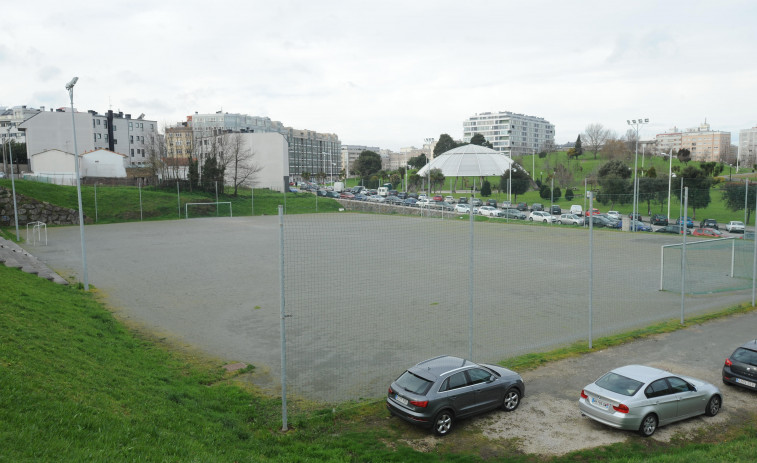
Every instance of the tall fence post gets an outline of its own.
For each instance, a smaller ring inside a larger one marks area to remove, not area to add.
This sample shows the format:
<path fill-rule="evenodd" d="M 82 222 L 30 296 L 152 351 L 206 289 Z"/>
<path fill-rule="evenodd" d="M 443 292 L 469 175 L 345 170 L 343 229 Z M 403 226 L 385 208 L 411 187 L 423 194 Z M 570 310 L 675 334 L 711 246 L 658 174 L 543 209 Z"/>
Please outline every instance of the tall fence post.
<path fill-rule="evenodd" d="M 141 177 L 138 181 L 139 194 L 140 210 L 140 221 L 144 220 L 143 219 L 143 207 L 142 202 L 141 183 Z"/>
<path fill-rule="evenodd" d="M 279 220 L 280 258 L 280 321 L 281 343 L 281 383 L 282 387 L 281 391 L 282 397 L 282 431 L 288 431 L 287 414 L 286 364 L 286 354 L 285 307 L 284 274 L 284 235 L 283 212 L 283 206 L 279 204 L 278 209 Z"/>
<path fill-rule="evenodd" d="M 587 192 L 589 200 L 589 208 L 587 211 L 589 219 L 589 298 L 589 349 L 593 349 L 593 192 Z"/>
<path fill-rule="evenodd" d="M 468 352 L 469 360 L 473 361 L 473 303 L 474 281 L 473 271 L 474 253 L 474 218 L 472 200 L 471 196 L 471 206 L 469 209 L 469 266 L 468 270 L 469 272 L 469 331 L 468 335 L 469 339 L 468 344 Z"/>
<path fill-rule="evenodd" d="M 179 182 L 177 179 L 177 185 L 176 183 L 177 189 L 177 200 L 178 214 L 179 218 L 181 218 L 180 203 L 180 189 Z"/>
<path fill-rule="evenodd" d="M 682 226 L 683 236 L 681 262 L 681 315 L 680 324 L 684 325 L 685 301 L 685 287 L 686 253 L 686 246 L 687 224 L 688 220 L 687 216 L 688 212 L 688 187 L 684 187 L 684 206 L 682 218 Z"/>
<path fill-rule="evenodd" d="M 753 237 L 754 248 L 753 267 L 752 297 L 752 306 L 755 307 L 755 292 L 757 280 L 757 213 L 755 213 L 755 227 Z M 757 210 L 757 193 L 755 196 L 756 212 Z M 744 234 L 744 238 L 746 238 L 746 228 L 745 226 Z"/>

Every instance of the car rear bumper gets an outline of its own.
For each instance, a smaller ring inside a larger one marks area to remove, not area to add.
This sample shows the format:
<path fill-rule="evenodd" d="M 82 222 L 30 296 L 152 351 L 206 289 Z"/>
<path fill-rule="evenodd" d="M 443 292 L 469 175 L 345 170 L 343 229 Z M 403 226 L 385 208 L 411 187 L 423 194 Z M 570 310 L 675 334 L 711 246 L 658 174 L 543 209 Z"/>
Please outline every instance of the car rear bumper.
<path fill-rule="evenodd" d="M 432 423 L 431 418 L 423 414 L 420 414 L 406 409 L 394 403 L 391 399 L 387 398 L 386 401 L 386 406 L 389 412 L 394 416 L 396 416 L 410 423 L 426 427 L 430 427 Z"/>
<path fill-rule="evenodd" d="M 617 412 L 611 414 L 598 409 L 598 408 L 590 404 L 584 399 L 579 399 L 579 408 L 582 416 L 584 416 L 608 426 L 619 429 L 628 430 L 634 430 L 638 429 L 640 425 L 640 421 L 639 417 Z"/>
<path fill-rule="evenodd" d="M 729 384 L 741 387 L 752 390 L 757 390 L 757 379 L 749 377 L 733 372 L 730 368 L 726 367 L 722 371 L 722 378 L 723 382 Z"/>

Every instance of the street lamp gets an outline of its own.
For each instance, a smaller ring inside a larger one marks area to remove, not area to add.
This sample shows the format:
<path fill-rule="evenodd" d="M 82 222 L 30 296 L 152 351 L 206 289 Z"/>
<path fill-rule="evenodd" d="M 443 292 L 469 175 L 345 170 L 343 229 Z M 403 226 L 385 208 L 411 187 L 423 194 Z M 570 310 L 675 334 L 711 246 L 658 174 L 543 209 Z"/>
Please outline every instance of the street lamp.
<path fill-rule="evenodd" d="M 10 170 L 10 174 L 12 186 L 12 190 L 14 213 L 15 224 L 16 234 L 16 242 L 20 241 L 18 220 L 17 203 L 15 189 L 15 184 L 13 168 L 13 163 L 11 143 L 10 132 L 11 127 L 9 123 L 7 130 L 8 146 L 9 152 Z"/>
<path fill-rule="evenodd" d="M 76 137 L 74 108 L 73 101 L 73 89 L 78 80 L 78 77 L 74 77 L 71 81 L 66 84 L 66 88 L 69 92 L 71 107 L 74 150 L 75 170 L 79 215 L 79 222 L 81 242 L 81 246 L 83 273 L 84 288 L 86 292 L 89 290 L 88 281 L 84 229 L 84 223 L 82 203 L 79 166 L 79 158 Z"/>
<path fill-rule="evenodd" d="M 635 138 L 635 152 L 634 175 L 633 205 L 633 210 L 632 214 L 633 218 L 633 231 L 636 231 L 636 219 L 638 212 L 638 188 L 637 181 L 638 159 L 638 152 L 639 130 L 640 126 L 649 123 L 649 118 L 640 118 L 638 119 L 627 120 L 627 124 L 635 128 L 636 137 Z"/>

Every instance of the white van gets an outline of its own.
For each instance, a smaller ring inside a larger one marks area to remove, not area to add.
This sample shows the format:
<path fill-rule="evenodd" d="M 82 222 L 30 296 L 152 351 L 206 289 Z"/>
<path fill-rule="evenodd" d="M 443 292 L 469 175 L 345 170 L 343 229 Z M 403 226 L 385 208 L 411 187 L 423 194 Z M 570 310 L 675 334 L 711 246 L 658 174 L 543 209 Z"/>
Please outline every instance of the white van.
<path fill-rule="evenodd" d="M 577 216 L 582 216 L 583 214 L 583 210 L 581 205 L 571 205 L 570 212 L 572 214 L 579 215 Z"/>
<path fill-rule="evenodd" d="M 388 196 L 389 187 L 379 187 L 377 190 L 377 194 L 380 196 L 384 197 Z"/>

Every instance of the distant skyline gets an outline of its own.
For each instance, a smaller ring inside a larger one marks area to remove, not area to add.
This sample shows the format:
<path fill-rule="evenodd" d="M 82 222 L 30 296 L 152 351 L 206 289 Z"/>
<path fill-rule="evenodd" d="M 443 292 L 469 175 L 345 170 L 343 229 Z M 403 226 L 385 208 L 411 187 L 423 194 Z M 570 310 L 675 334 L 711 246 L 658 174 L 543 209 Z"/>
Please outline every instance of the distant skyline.
<path fill-rule="evenodd" d="M 56 108 L 70 105 L 64 84 L 78 75 L 73 102 L 78 111 L 121 111 L 169 125 L 184 121 L 187 115 L 220 111 L 269 117 L 294 128 L 336 133 L 343 144 L 377 146 L 398 151 L 401 147 L 422 146 L 424 138 L 438 138 L 442 132 L 460 140 L 463 121 L 476 113 L 506 111 L 541 117 L 556 125 L 556 143 L 572 142 L 590 123 L 599 123 L 623 136 L 627 129 L 626 119 L 649 118 L 650 122 L 639 130 L 646 140 L 675 126 L 682 130 L 708 121 L 713 130 L 730 131 L 735 145 L 741 130 L 757 126 L 757 58 L 757 1 L 585 1 L 572 3 L 559 1 L 383 1 L 373 2 L 335 1 L 225 1 L 211 7 L 199 1 L 66 2 L 29 0 L 6 8 L 6 19 L 0 32 L 1 105 Z"/>

